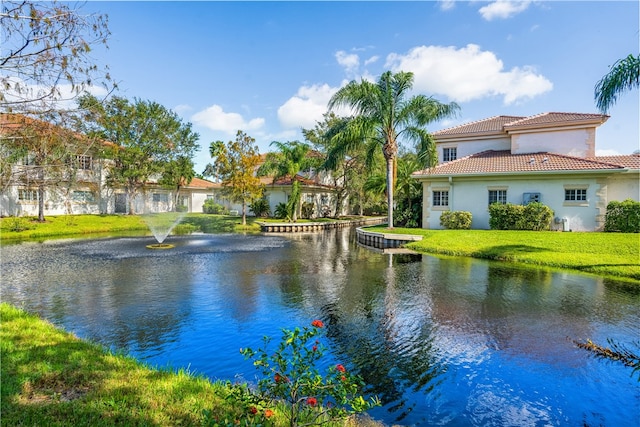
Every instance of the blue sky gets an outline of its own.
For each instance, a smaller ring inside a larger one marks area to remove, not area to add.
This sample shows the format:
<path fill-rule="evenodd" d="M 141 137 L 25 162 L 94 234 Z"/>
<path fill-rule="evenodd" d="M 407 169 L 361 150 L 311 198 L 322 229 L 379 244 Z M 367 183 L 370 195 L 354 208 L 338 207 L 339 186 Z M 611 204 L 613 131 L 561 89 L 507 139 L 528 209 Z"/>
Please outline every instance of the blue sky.
<path fill-rule="evenodd" d="M 326 110 L 326 102 L 337 89 L 352 79 L 375 79 L 386 70 L 415 72 L 414 90 L 444 102 L 456 101 L 462 109 L 457 117 L 428 126 L 431 131 L 497 115 L 532 115 L 551 111 L 595 113 L 593 87 L 616 60 L 639 52 L 639 3 L 635 1 L 500 1 L 326 2 L 227 2 L 207 1 L 185 2 L 89 2 L 80 10 L 107 14 L 111 33 L 108 51 L 96 50 L 93 57 L 110 68 L 111 75 L 119 84 L 118 96 L 156 101 L 175 111 L 199 133 L 202 148 L 195 160 L 198 174 L 209 161 L 209 142 L 217 140 L 230 141 L 239 129 L 256 139 L 261 152 L 268 152 L 270 141 L 302 140 L 300 128 L 312 128 Z M 609 112 L 611 118 L 597 130 L 598 154 L 628 154 L 639 148 L 639 90 L 625 93 Z"/>

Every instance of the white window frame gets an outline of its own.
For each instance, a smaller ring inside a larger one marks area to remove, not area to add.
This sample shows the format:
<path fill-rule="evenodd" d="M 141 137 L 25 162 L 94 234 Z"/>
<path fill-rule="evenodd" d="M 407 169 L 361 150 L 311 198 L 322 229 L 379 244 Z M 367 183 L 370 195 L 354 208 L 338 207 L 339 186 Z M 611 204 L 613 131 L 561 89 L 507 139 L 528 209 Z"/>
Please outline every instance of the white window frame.
<path fill-rule="evenodd" d="M 495 203 L 507 204 L 507 188 L 488 188 L 488 205 Z M 496 197 L 492 197 L 493 194 Z"/>
<path fill-rule="evenodd" d="M 442 158 L 443 162 L 447 162 L 452 161 L 457 159 L 457 146 L 453 146 L 451 147 L 443 147 L 442 156 Z"/>
<path fill-rule="evenodd" d="M 434 189 L 432 192 L 432 206 L 435 208 L 448 209 L 449 205 L 449 189 Z"/>
<path fill-rule="evenodd" d="M 39 199 L 39 193 L 37 189 L 29 188 L 19 188 L 18 191 L 18 200 L 22 202 L 37 202 Z"/>
<path fill-rule="evenodd" d="M 588 195 L 588 185 L 564 185 L 564 201 L 563 206 L 589 206 Z"/>

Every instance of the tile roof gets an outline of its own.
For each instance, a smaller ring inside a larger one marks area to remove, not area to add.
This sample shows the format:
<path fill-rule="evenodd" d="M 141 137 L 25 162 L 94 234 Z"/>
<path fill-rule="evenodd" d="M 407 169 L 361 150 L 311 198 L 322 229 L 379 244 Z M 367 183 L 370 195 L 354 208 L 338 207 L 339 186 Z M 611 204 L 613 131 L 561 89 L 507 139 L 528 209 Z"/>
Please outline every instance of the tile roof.
<path fill-rule="evenodd" d="M 629 169 L 640 169 L 640 154 L 633 154 L 629 155 L 625 155 L 603 156 L 597 156 L 589 159 L 620 165 Z"/>
<path fill-rule="evenodd" d="M 585 124 L 595 124 L 599 125 L 605 122 L 610 117 L 602 114 L 578 113 L 548 112 L 520 119 L 504 125 L 505 130 L 510 130 L 523 127 L 537 127 L 551 125 L 562 125 Z"/>
<path fill-rule="evenodd" d="M 431 133 L 437 138 L 443 138 L 459 136 L 476 136 L 484 134 L 505 134 L 510 130 L 529 128 L 564 126 L 583 124 L 601 125 L 610 117 L 602 114 L 578 113 L 548 112 L 526 117 L 520 116 L 496 116 L 441 130 Z"/>
<path fill-rule="evenodd" d="M 432 135 L 437 137 L 442 136 L 449 136 L 467 134 L 498 133 L 503 133 L 504 125 L 521 119 L 525 119 L 527 117 L 517 116 L 496 116 L 472 122 L 438 131 L 432 133 Z"/>
<path fill-rule="evenodd" d="M 194 177 L 190 183 L 185 186 L 187 188 L 196 189 L 198 188 L 203 189 L 220 188 L 222 184 L 195 177 Z"/>
<path fill-rule="evenodd" d="M 583 158 L 544 152 L 528 154 L 513 154 L 508 150 L 497 151 L 489 150 L 441 164 L 433 168 L 414 172 L 412 176 L 432 176 L 479 175 L 504 173 L 581 171 L 612 170 L 621 170 L 628 168 L 627 164 L 640 164 L 639 156 L 613 156 L 589 158 Z"/>

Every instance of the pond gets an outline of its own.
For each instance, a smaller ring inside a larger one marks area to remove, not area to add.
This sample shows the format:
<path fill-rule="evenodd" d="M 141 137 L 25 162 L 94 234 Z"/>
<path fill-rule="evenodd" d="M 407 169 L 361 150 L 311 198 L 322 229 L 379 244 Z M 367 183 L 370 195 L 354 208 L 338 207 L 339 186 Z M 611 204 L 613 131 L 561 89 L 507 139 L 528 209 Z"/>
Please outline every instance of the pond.
<path fill-rule="evenodd" d="M 468 259 L 378 253 L 355 244 L 355 230 L 344 230 L 291 236 L 234 234 L 171 236 L 166 240 L 176 248 L 159 251 L 144 248 L 155 240 L 149 237 L 60 240 L 2 246 L 1 299 L 35 313 L 80 336 L 126 352 L 156 367 L 182 368 L 217 379 L 255 382 L 256 368 L 238 352 L 241 347 L 259 347 L 264 334 L 278 338 L 281 329 L 308 325 L 314 318 L 326 322 L 330 364 L 338 361 L 366 378 L 368 394 L 377 394 L 384 404 L 369 413 L 387 425 L 440 426 L 618 426 L 637 425 L 640 414 L 640 386 L 628 367 L 596 358 L 575 346 L 573 340 L 591 340 L 606 345 L 609 338 L 637 350 L 640 303 L 639 287 L 589 276 Z"/>

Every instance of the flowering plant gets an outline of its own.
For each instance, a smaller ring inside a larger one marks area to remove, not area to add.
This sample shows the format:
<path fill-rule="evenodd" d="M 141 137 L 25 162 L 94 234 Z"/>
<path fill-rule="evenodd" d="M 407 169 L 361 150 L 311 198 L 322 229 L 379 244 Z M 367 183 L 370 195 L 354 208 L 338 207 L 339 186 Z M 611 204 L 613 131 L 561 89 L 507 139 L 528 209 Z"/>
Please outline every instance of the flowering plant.
<path fill-rule="evenodd" d="M 318 338 L 325 324 L 319 320 L 314 320 L 310 327 L 296 328 L 292 330 L 282 329 L 283 335 L 280 343 L 274 352 L 267 352 L 271 339 L 264 336 L 264 346 L 256 351 L 250 348 L 241 349 L 241 353 L 247 358 L 253 359 L 255 367 L 263 373 L 258 385 L 258 390 L 262 398 L 283 403 L 288 411 L 286 415 L 292 427 L 300 425 L 317 425 L 364 411 L 379 404 L 377 397 L 367 401 L 359 392 L 364 383 L 360 377 L 351 373 L 341 364 L 329 367 L 325 375 L 321 375 L 315 364 L 324 356 L 325 348 Z"/>

